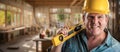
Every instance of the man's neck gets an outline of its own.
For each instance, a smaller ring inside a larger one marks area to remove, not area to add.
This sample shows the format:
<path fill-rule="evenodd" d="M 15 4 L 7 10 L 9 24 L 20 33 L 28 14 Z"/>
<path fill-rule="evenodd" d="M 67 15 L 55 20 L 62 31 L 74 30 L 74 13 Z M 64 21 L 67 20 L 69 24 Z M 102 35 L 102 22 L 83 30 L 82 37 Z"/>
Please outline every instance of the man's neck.
<path fill-rule="evenodd" d="M 90 50 L 96 47 L 104 42 L 107 36 L 106 33 L 101 33 L 100 35 L 92 36 L 88 36 L 88 35 L 87 33 L 87 37 L 88 49 Z"/>
<path fill-rule="evenodd" d="M 105 39 L 106 37 L 106 33 L 104 32 L 98 35 L 92 35 L 88 33 L 87 32 L 87 37 L 88 41 L 90 39 L 94 40 L 97 39 Z"/>

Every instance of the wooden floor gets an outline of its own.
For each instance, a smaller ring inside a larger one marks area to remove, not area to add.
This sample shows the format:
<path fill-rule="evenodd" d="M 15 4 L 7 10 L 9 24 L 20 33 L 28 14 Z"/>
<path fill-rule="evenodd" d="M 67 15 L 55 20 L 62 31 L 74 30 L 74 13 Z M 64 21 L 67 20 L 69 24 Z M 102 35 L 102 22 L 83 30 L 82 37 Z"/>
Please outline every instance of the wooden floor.
<path fill-rule="evenodd" d="M 32 41 L 36 38 L 39 38 L 38 35 L 31 35 L 29 36 L 22 36 L 20 37 L 16 40 L 12 41 L 8 43 L 0 43 L 0 52 L 36 52 L 36 45 L 34 41 Z M 41 52 L 41 45 L 39 45 L 39 52 Z M 41 44 L 41 42 L 38 43 Z"/>

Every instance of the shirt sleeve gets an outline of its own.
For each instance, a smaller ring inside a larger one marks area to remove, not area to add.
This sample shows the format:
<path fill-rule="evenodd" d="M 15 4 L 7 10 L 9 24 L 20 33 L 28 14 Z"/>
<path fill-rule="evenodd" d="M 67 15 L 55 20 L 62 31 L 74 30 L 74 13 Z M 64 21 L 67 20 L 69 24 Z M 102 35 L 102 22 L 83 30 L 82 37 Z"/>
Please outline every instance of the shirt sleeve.
<path fill-rule="evenodd" d="M 63 46 L 62 44 L 61 52 L 65 52 L 66 42 L 64 42 Z"/>

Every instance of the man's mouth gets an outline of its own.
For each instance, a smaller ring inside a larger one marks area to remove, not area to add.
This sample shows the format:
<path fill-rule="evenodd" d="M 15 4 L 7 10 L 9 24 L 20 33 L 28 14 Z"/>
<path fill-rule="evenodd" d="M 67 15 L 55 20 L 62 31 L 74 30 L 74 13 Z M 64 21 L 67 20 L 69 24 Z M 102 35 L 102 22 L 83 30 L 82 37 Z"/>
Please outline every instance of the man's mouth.
<path fill-rule="evenodd" d="M 92 26 L 92 28 L 98 28 L 100 26 Z"/>

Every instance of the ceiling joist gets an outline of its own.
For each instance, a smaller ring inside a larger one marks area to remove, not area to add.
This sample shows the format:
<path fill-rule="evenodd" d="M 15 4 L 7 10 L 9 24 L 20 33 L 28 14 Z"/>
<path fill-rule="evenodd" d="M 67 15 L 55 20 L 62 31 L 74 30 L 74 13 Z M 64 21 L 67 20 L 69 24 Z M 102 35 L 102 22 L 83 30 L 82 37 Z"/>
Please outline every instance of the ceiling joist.
<path fill-rule="evenodd" d="M 80 6 L 81 4 L 82 2 L 83 4 L 83 0 L 23 0 L 25 1 L 33 6 Z"/>

